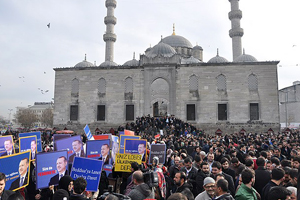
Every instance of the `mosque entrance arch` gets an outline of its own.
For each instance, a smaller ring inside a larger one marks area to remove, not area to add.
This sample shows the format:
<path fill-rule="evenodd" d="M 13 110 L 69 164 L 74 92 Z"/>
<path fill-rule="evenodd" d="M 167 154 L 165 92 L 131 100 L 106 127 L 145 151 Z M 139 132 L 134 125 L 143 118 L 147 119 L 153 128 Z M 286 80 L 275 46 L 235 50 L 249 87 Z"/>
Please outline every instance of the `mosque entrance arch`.
<path fill-rule="evenodd" d="M 151 99 L 152 112 L 153 116 L 162 116 L 167 114 L 170 112 L 169 109 L 169 88 L 170 90 L 169 84 L 165 79 L 161 78 L 156 78 L 152 83 L 150 87 Z"/>

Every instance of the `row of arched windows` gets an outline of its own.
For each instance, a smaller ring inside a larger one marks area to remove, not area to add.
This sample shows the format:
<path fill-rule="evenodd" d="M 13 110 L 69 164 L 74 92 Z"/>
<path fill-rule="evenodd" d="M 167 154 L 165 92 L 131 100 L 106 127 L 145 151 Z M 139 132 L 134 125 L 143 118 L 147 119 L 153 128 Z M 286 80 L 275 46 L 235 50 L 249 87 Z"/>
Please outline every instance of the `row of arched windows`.
<path fill-rule="evenodd" d="M 124 91 L 125 89 L 125 93 L 133 93 L 133 79 L 131 77 L 127 77 L 124 84 L 125 86 Z M 106 92 L 106 80 L 104 78 L 100 78 L 98 81 L 98 93 L 103 94 L 107 93 Z M 78 96 L 79 92 L 79 80 L 76 78 L 75 77 L 72 81 L 71 92 L 71 94 L 75 95 L 77 94 Z"/>
<path fill-rule="evenodd" d="M 248 77 L 248 89 L 251 91 L 257 91 L 258 89 L 258 79 L 256 75 L 254 74 L 250 74 Z M 226 77 L 225 75 L 221 74 L 216 77 L 217 81 L 216 86 L 218 91 L 225 91 L 227 90 Z M 198 89 L 198 76 L 194 75 L 191 75 L 189 79 L 189 90 L 192 91 L 197 91 Z"/>

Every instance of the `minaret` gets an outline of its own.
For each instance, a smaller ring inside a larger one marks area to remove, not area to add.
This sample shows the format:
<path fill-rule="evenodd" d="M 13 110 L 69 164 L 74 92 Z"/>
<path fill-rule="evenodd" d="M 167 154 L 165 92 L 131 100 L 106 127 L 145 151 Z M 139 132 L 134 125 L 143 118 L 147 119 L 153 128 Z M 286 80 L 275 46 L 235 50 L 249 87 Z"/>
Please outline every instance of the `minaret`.
<path fill-rule="evenodd" d="M 241 39 L 244 33 L 243 29 L 240 26 L 240 21 L 242 17 L 242 12 L 239 8 L 239 0 L 229 0 L 229 1 L 231 4 L 231 10 L 229 13 L 229 18 L 231 21 L 231 30 L 229 31 L 229 35 L 232 39 L 232 46 L 233 56 L 233 60 L 239 56 L 242 55 L 242 44 Z"/>
<path fill-rule="evenodd" d="M 105 57 L 105 61 L 109 61 L 113 62 L 114 58 L 114 43 L 116 40 L 116 34 L 114 34 L 114 27 L 116 23 L 117 20 L 115 16 L 114 18 L 114 9 L 116 8 L 116 4 L 117 4 L 116 0 L 106 0 L 105 4 L 107 8 L 107 15 L 104 19 L 104 23 L 106 24 L 106 32 L 103 36 L 103 39 L 106 43 Z"/>

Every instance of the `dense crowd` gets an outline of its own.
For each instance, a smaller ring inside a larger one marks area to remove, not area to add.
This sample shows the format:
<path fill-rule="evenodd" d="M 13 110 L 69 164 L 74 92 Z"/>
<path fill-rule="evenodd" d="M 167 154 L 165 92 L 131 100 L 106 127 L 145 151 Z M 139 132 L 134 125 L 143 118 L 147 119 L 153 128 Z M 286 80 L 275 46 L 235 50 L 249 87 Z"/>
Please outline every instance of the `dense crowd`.
<path fill-rule="evenodd" d="M 74 180 L 69 176 L 65 175 L 59 182 L 59 186 L 51 187 L 41 190 L 35 190 L 34 163 L 31 163 L 30 181 L 28 186 L 14 193 L 14 199 L 25 197 L 25 199 L 58 200 L 63 198 L 70 199 L 115 199 L 130 198 L 134 200 L 147 199 L 169 199 L 208 200 L 213 199 L 260 200 L 297 199 L 298 170 L 300 165 L 300 137 L 298 131 L 294 131 L 275 133 L 271 132 L 265 133 L 236 133 L 225 135 L 206 135 L 205 131 L 197 128 L 173 116 L 157 117 L 144 116 L 136 118 L 136 121 L 101 133 L 110 133 L 116 135 L 125 129 L 133 131 L 148 141 L 148 149 L 152 143 L 166 144 L 166 161 L 162 165 L 155 156 L 151 164 L 144 163 L 140 165 L 131 162 L 131 173 L 112 172 L 112 176 L 108 177 L 102 172 L 98 193 L 86 192 L 86 181 L 82 178 Z M 45 152 L 53 150 L 53 132 L 46 131 L 42 134 L 43 148 Z M 158 179 L 157 185 L 152 185 L 145 181 L 145 173 L 156 172 Z M 10 191 L 4 190 L 1 184 L 6 175 L 0 174 L 0 188 L 1 200 L 12 199 L 8 198 Z M 114 181 L 114 193 L 103 196 L 108 189 L 108 185 L 112 183 Z M 8 132 L 5 134 L 13 134 L 17 149 L 18 132 Z M 87 138 L 82 133 L 82 142 L 86 142 Z"/>

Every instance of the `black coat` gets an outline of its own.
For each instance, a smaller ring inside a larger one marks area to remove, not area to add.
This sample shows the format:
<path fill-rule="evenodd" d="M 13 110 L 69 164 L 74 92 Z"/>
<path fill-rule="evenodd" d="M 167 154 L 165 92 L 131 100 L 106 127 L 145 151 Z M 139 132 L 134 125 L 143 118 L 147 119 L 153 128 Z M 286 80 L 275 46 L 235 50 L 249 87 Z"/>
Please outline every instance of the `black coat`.
<path fill-rule="evenodd" d="M 235 188 L 233 180 L 231 176 L 223 172 L 222 171 L 222 176 L 223 174 L 228 183 L 228 189 L 230 193 L 230 194 L 234 195 L 235 193 Z M 215 179 L 214 175 L 212 173 L 211 177 Z"/>
<path fill-rule="evenodd" d="M 199 169 L 197 173 L 196 180 L 196 188 L 198 193 L 197 196 L 200 193 L 204 191 L 203 184 L 205 178 L 211 176 L 211 174 L 210 173 L 206 174 L 200 169 Z"/>
<path fill-rule="evenodd" d="M 19 185 L 20 181 L 20 177 L 17 178 L 17 179 L 12 182 L 10 187 L 9 190 L 14 190 L 20 187 Z M 24 180 L 23 185 L 24 186 L 28 184 L 28 174 L 27 172 Z"/>
<path fill-rule="evenodd" d="M 224 194 L 217 198 L 214 199 L 217 200 L 234 200 L 234 198 L 232 197 L 233 196 L 228 193 L 227 193 L 225 194 Z"/>
<path fill-rule="evenodd" d="M 188 199 L 189 200 L 194 200 L 194 196 L 192 192 L 191 193 L 192 187 L 189 183 L 185 182 L 183 185 L 177 188 L 176 193 L 181 193 L 187 197 Z"/>
<path fill-rule="evenodd" d="M 196 183 L 196 179 L 198 171 L 195 167 L 192 167 L 191 171 L 188 173 L 187 178 L 187 182 L 193 186 L 191 187 L 193 187 L 191 191 L 192 191 L 193 195 L 196 196 L 198 194 L 197 189 Z M 182 171 L 186 173 L 187 175 L 187 171 L 185 167 L 181 169 L 183 170 Z"/>
<path fill-rule="evenodd" d="M 272 181 L 269 181 L 262 190 L 261 200 L 268 200 L 268 194 L 271 188 L 275 186 L 279 186 Z"/>
<path fill-rule="evenodd" d="M 257 192 L 262 196 L 262 190 L 271 179 L 271 172 L 270 172 L 263 167 L 261 166 L 259 166 L 255 171 L 255 179 L 254 190 L 255 188 Z"/>
<path fill-rule="evenodd" d="M 59 181 L 59 174 L 57 174 L 52 177 L 51 178 L 48 185 L 50 186 L 53 185 L 58 185 Z M 65 175 L 68 175 L 68 170 L 66 170 Z"/>
<path fill-rule="evenodd" d="M 7 200 L 9 196 L 15 193 L 15 192 L 8 190 L 4 190 L 1 196 L 1 200 Z"/>

